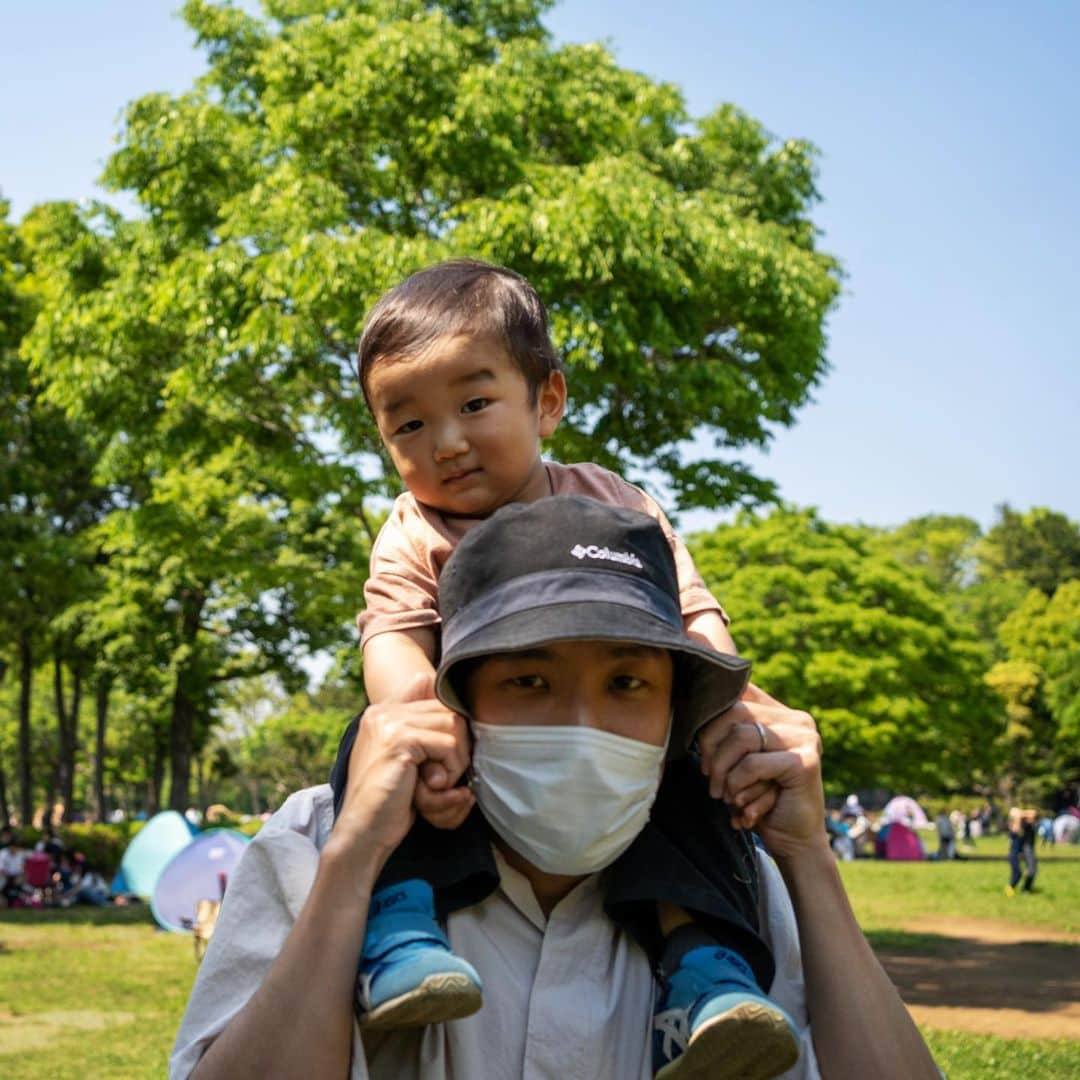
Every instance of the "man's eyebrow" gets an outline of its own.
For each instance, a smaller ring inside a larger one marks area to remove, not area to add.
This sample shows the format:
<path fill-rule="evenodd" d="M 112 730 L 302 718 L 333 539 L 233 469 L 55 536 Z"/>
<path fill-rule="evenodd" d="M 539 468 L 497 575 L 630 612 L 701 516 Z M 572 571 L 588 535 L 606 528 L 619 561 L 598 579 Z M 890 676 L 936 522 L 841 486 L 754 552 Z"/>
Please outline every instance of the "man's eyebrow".
<path fill-rule="evenodd" d="M 619 658 L 651 658 L 665 651 L 661 648 L 637 643 L 622 643 L 614 642 L 609 644 L 609 651 L 612 656 Z"/>
<path fill-rule="evenodd" d="M 488 654 L 484 659 L 488 661 L 507 663 L 524 660 L 529 661 L 553 661 L 554 653 L 549 649 L 542 647 L 533 647 L 533 648 Z"/>

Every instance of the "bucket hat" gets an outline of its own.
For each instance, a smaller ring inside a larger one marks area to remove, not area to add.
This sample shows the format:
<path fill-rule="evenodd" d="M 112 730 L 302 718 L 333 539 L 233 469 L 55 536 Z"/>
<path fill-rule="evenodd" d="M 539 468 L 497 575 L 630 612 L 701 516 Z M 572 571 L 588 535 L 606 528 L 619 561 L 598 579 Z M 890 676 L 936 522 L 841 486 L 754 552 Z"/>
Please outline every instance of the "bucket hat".
<path fill-rule="evenodd" d="M 646 514 L 575 495 L 563 495 L 504 507 L 466 534 L 446 563 L 439 581 L 439 608 L 442 621 L 442 650 L 436 678 L 436 695 L 450 708 L 468 715 L 461 677 L 463 663 L 489 655 L 579 639 L 628 642 L 670 650 L 675 661 L 673 720 L 668 757 L 683 756 L 701 726 L 733 705 L 748 682 L 751 663 L 734 655 L 718 652 L 685 636 L 675 564 L 669 541 L 657 521 Z"/>

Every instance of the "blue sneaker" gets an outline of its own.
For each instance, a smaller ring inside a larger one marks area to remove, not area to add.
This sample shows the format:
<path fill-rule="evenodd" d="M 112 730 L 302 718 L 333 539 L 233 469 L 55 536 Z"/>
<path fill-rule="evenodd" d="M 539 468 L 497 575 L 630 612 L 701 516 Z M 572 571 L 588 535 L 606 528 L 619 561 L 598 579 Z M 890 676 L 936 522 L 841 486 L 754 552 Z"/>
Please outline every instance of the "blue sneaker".
<path fill-rule="evenodd" d="M 655 1080 L 769 1080 L 795 1065 L 799 1053 L 796 1029 L 786 1013 L 762 993 L 743 957 L 728 949 L 714 946 L 700 946 L 687 952 L 665 985 L 654 1015 L 653 1062 Z"/>
<path fill-rule="evenodd" d="M 360 1025 L 366 1029 L 382 1029 L 416 1027 L 462 1018 L 479 1010 L 482 1003 L 482 985 L 474 968 L 451 951 L 447 937 L 435 919 L 433 892 L 428 882 L 415 879 L 384 888 L 372 896 L 365 939 L 358 972 L 356 996 Z"/>

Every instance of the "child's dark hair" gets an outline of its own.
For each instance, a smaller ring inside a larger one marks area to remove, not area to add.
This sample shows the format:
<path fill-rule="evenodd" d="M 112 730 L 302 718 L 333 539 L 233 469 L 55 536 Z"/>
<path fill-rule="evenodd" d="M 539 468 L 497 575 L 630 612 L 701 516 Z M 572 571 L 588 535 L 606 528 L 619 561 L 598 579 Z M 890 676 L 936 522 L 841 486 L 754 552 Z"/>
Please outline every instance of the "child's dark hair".
<path fill-rule="evenodd" d="M 526 380 L 532 404 L 552 372 L 562 370 L 562 361 L 550 338 L 546 310 L 535 289 L 522 275 L 505 268 L 474 259 L 454 259 L 418 271 L 381 297 L 370 313 L 358 347 L 357 370 L 369 409 L 368 380 L 374 365 L 384 360 L 404 360 L 416 355 L 441 338 L 465 333 L 478 336 L 490 335 L 501 342 Z"/>

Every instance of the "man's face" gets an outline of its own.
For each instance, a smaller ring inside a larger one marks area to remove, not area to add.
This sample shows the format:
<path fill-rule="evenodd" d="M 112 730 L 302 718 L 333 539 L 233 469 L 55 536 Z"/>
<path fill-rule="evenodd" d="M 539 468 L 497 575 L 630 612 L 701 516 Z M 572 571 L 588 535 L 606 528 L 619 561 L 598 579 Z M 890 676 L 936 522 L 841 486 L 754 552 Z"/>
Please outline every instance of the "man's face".
<path fill-rule="evenodd" d="M 560 373 L 552 376 L 532 402 L 525 377 L 499 342 L 490 338 L 462 334 L 439 339 L 424 354 L 399 361 L 391 359 L 375 364 L 368 379 L 367 392 L 381 437 L 402 480 L 419 502 L 445 513 L 466 516 L 484 516 L 512 501 L 530 502 L 550 493 L 540 458 L 539 440 L 551 434 L 561 417 L 565 401 L 565 384 Z"/>
<path fill-rule="evenodd" d="M 472 716 L 479 723 L 513 725 L 584 725 L 660 747 L 666 741 L 671 712 L 673 669 L 670 653 L 662 649 L 612 641 L 570 641 L 487 657 L 472 671 L 467 685 Z"/>

